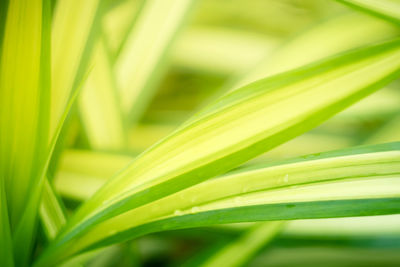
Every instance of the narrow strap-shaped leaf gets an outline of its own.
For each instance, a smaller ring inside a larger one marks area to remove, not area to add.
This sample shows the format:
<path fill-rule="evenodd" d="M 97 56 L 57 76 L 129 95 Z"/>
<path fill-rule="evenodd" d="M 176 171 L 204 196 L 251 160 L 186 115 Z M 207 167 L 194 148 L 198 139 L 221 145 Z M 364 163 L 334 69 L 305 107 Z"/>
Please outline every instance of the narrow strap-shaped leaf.
<path fill-rule="evenodd" d="M 79 108 L 81 120 L 90 145 L 94 150 L 114 150 L 123 148 L 126 143 L 127 139 L 125 135 L 125 126 L 122 117 L 122 111 L 119 106 L 119 100 L 116 89 L 110 61 L 108 56 L 103 38 L 100 38 L 94 48 L 91 64 L 93 67 L 81 93 L 79 101 Z"/>
<path fill-rule="evenodd" d="M 14 259 L 17 266 L 24 266 L 28 264 L 35 232 L 37 213 L 48 151 L 48 144 L 50 92 L 50 2 L 35 0 L 33 1 L 9 1 L 6 22 L 2 39 L 0 86 L 0 142 L 1 152 L 0 175 L 5 181 L 5 189 L 7 193 L 14 250 Z"/>
<path fill-rule="evenodd" d="M 57 130 L 60 126 L 61 121 L 70 100 L 81 83 L 83 78 L 86 74 L 88 65 L 91 55 L 91 51 L 99 33 L 100 27 L 100 16 L 103 11 L 105 1 L 95 0 L 82 1 L 76 0 L 62 0 L 57 2 L 54 13 L 54 17 L 52 25 L 52 88 L 51 111 L 51 129 L 50 137 L 55 138 Z"/>
<path fill-rule="evenodd" d="M 53 188 L 53 180 L 48 178 L 53 176 L 51 167 L 55 168 L 55 164 L 58 160 L 61 150 L 64 145 L 64 139 L 65 132 L 62 131 L 66 118 L 74 103 L 79 91 L 79 87 L 71 96 L 60 119 L 60 123 L 56 130 L 53 137 L 46 157 L 45 170 L 47 170 L 46 174 L 41 182 L 44 182 L 42 196 L 40 197 L 41 201 L 39 209 L 39 213 L 45 233 L 48 239 L 53 239 L 54 237 L 66 222 L 66 216 L 63 203 L 58 193 Z"/>
<path fill-rule="evenodd" d="M 340 55 L 302 68 L 269 78 L 263 79 L 235 91 L 220 99 L 214 107 L 214 112 L 180 129 L 141 155 L 115 178 L 104 186 L 88 201 L 84 204 L 50 248 L 48 254 L 43 259 L 54 260 L 66 254 L 63 247 L 69 247 L 75 236 L 80 236 L 97 224 L 124 212 L 168 195 L 222 173 L 314 127 L 350 105 L 381 87 L 398 76 L 400 67 L 400 57 L 399 40 L 393 40 L 382 44 L 371 46 Z"/>
<path fill-rule="evenodd" d="M 248 73 L 228 84 L 221 91 L 225 92 L 234 90 L 264 77 L 287 71 L 333 55 L 348 50 L 382 41 L 399 36 L 400 32 L 398 28 L 381 20 L 362 14 L 356 14 L 350 13 L 331 18 L 323 21 L 317 22 L 300 34 L 290 39 L 270 55 L 264 59 Z M 194 115 L 190 122 L 198 119 L 213 111 L 213 107 L 209 107 Z"/>
<path fill-rule="evenodd" d="M 369 13 L 389 21 L 400 25 L 400 0 L 337 0 L 337 1 L 359 10 Z"/>
<path fill-rule="evenodd" d="M 66 150 L 61 158 L 59 169 L 54 179 L 54 186 L 56 190 L 61 196 L 78 201 L 83 201 L 88 199 L 117 172 L 129 164 L 135 158 L 111 153 L 101 153 L 92 151 Z M 340 137 L 331 135 L 311 133 L 307 133 L 286 143 L 270 151 L 261 157 L 257 157 L 257 161 L 265 161 L 265 158 L 272 159 L 293 156 L 303 155 L 307 153 L 316 153 L 322 150 L 327 151 L 335 149 L 348 147 L 353 144 L 352 139 L 347 137 Z M 311 147 L 314 144 L 315 152 Z M 78 188 L 76 184 L 80 185 Z"/>
<path fill-rule="evenodd" d="M 201 210 L 194 210 L 184 214 L 147 223 L 123 232 L 113 235 L 92 247 L 86 248 L 89 250 L 105 246 L 147 234 L 162 231 L 190 228 L 208 226 L 218 224 L 263 221 L 290 220 L 342 217 L 365 216 L 396 214 L 400 213 L 399 205 L 400 201 L 399 195 L 389 191 L 391 186 L 398 186 L 398 183 L 392 184 L 393 180 L 385 180 L 381 183 L 386 183 L 387 195 L 382 194 L 382 197 L 372 197 L 368 196 L 357 198 L 353 195 L 345 196 L 341 199 L 327 200 L 309 199 L 309 201 L 290 201 L 281 203 L 248 205 L 237 207 L 234 201 L 229 207 L 219 209 Z M 375 188 L 380 186 L 379 182 L 372 182 L 368 185 L 364 184 L 362 189 L 368 189 L 372 193 Z M 353 183 L 344 183 L 337 186 L 358 186 L 361 184 Z M 328 190 L 339 189 L 334 187 L 327 186 L 319 189 Z M 295 194 L 298 192 L 289 190 L 288 189 L 287 194 Z"/>
<path fill-rule="evenodd" d="M 28 190 L 33 176 L 39 176 L 41 170 L 36 169 L 39 164 L 43 164 L 43 156 L 46 146 L 40 146 L 40 136 L 44 134 L 46 140 L 46 111 L 40 107 L 48 104 L 49 89 L 42 85 L 44 77 L 42 65 L 46 59 L 43 54 L 42 39 L 47 38 L 42 35 L 42 1 L 12 1 L 9 6 L 7 16 L 7 22 L 3 40 L 3 46 L 1 66 L 1 95 L 0 99 L 1 117 L 1 142 L 2 160 L 1 175 L 6 181 L 6 190 L 10 196 L 8 200 L 11 210 L 11 221 L 14 226 L 20 218 L 25 203 Z M 27 47 L 25 43 L 33 44 Z M 14 115 L 12 119 L 10 113 Z"/>
<path fill-rule="evenodd" d="M 216 179 L 210 180 L 125 213 L 98 225 L 85 237 L 80 240 L 78 247 L 83 245 L 84 239 L 89 243 L 99 239 L 99 234 L 109 230 L 109 238 L 99 242 L 99 246 L 121 241 L 149 231 L 193 227 L 222 223 L 267 220 L 295 219 L 388 214 L 400 212 L 398 205 L 400 193 L 398 185 L 400 181 L 400 150 L 399 143 L 367 147 L 353 150 L 349 149 L 317 155 L 302 157 L 240 170 Z M 115 234 L 115 230 L 124 228 L 125 224 L 126 230 Z M 372 203 L 370 208 L 367 203 Z"/>
<path fill-rule="evenodd" d="M 61 131 L 67 116 L 77 96 L 78 90 L 81 86 L 87 72 L 86 70 L 91 50 L 97 35 L 100 25 L 99 20 L 103 7 L 102 2 L 97 0 L 92 0 L 88 1 L 57 1 L 54 18 L 52 25 L 52 41 L 51 46 L 52 56 L 51 69 L 52 85 L 51 89 L 52 93 L 51 105 L 50 134 L 48 140 L 48 151 L 46 157 L 46 170 L 51 160 L 56 161 L 58 154 L 54 155 L 54 151 L 58 142 Z M 48 197 L 41 198 L 42 219 L 44 225 L 60 225 L 63 216 L 59 213 L 62 209 L 62 203 L 54 201 L 57 197 L 55 192 L 45 192 Z M 50 213 L 59 214 L 54 216 L 45 216 Z M 50 181 L 45 182 L 50 186 Z M 51 188 L 45 187 L 45 191 Z"/>
<path fill-rule="evenodd" d="M 147 106 L 149 101 L 155 92 L 154 90 L 162 75 L 165 70 L 165 60 L 169 49 L 178 31 L 181 27 L 194 1 L 192 0 L 173 0 L 157 1 L 151 0 L 146 1 L 136 22 L 130 33 L 126 42 L 120 53 L 115 65 L 115 73 L 120 94 L 122 107 L 125 114 L 129 115 L 130 121 L 137 122 Z"/>
<path fill-rule="evenodd" d="M 205 267 L 214 267 L 225 266 L 227 267 L 242 266 L 269 241 L 272 240 L 282 227 L 283 223 L 281 222 L 269 222 L 265 223 L 261 223 L 254 226 L 248 230 L 241 236 L 236 240 L 228 244 L 213 255 L 201 264 L 200 266 Z"/>

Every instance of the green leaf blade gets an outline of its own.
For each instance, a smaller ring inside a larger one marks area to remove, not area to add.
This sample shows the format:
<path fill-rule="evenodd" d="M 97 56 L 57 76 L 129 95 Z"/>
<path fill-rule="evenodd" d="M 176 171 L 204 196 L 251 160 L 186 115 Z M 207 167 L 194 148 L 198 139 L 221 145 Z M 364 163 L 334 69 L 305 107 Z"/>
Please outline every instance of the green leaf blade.
<path fill-rule="evenodd" d="M 243 222 L 258 220 L 276 220 L 299 219 L 388 214 L 399 212 L 389 203 L 397 203 L 400 193 L 398 189 L 400 169 L 399 157 L 399 146 L 390 145 L 366 147 L 377 152 L 372 152 L 365 150 L 354 150 L 351 154 L 351 149 L 304 158 L 300 158 L 241 170 L 200 184 L 128 212 L 97 226 L 88 237 L 98 238 L 99 232 L 109 231 L 110 236 L 107 242 L 115 242 L 120 238 L 129 238 L 130 233 L 138 233 L 147 227 L 159 230 L 176 229 L 180 217 L 184 217 L 179 227 L 196 227 L 222 223 Z M 138 225 L 117 234 L 111 230 L 130 225 Z M 262 213 L 251 214 L 252 211 L 265 209 Z M 325 205 L 332 209 L 325 211 Z M 368 203 L 373 203 L 372 207 L 368 207 Z M 379 151 L 386 148 L 385 152 Z M 306 212 L 306 207 L 311 208 Z M 146 210 L 152 212 L 147 214 Z M 246 221 L 246 216 L 250 216 Z"/>
<path fill-rule="evenodd" d="M 191 124 L 186 125 L 142 155 L 105 186 L 80 209 L 54 245 L 52 257 L 59 258 L 64 246 L 68 247 L 75 236 L 83 235 L 95 225 L 112 217 L 161 198 L 231 169 L 251 158 L 264 152 L 316 126 L 353 103 L 378 89 L 399 76 L 400 60 L 399 40 L 393 40 L 382 44 L 371 46 L 336 56 L 296 70 L 258 81 L 233 92 L 224 97 L 212 107 L 214 111 Z M 65 250 L 62 254 L 66 256 Z"/>
<path fill-rule="evenodd" d="M 50 92 L 50 79 L 49 75 L 50 63 L 50 3 L 46 1 L 10 1 L 8 6 L 6 22 L 2 38 L 0 85 L 0 144 L 2 161 L 0 167 L 0 175 L 5 185 L 12 237 L 15 265 L 24 266 L 28 264 L 33 242 L 42 182 L 48 154 L 48 144 Z"/>

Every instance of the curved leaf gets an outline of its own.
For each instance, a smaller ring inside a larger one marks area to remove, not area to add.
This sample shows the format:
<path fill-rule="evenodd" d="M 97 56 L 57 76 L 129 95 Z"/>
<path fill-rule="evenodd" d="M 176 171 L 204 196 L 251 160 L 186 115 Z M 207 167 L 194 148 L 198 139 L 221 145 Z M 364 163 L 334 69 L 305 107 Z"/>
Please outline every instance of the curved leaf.
<path fill-rule="evenodd" d="M 399 40 L 394 40 L 382 44 L 371 46 L 347 53 L 292 71 L 256 82 L 235 91 L 222 98 L 212 107 L 212 111 L 202 118 L 183 127 L 144 153 L 112 180 L 100 189 L 75 215 L 51 247 L 41 263 L 70 255 L 66 252 L 76 237 L 85 235 L 94 225 L 125 212 L 168 195 L 222 173 L 314 127 L 361 98 L 373 92 L 398 76 L 400 67 L 400 55 Z"/>
<path fill-rule="evenodd" d="M 107 230 L 109 237 L 99 242 L 96 246 L 100 246 L 127 239 L 150 232 L 163 230 L 201 226 L 223 223 L 252 221 L 256 220 L 272 220 L 370 215 L 397 213 L 400 209 L 393 205 L 399 202 L 400 191 L 398 186 L 400 170 L 400 143 L 389 144 L 351 149 L 298 158 L 244 169 L 197 185 L 125 213 L 96 226 L 73 247 L 84 247 L 84 241 L 90 243 L 100 239 L 98 235 L 106 235 Z M 115 234 L 116 229 L 121 232 Z M 372 206 L 368 207 L 369 202 Z"/>

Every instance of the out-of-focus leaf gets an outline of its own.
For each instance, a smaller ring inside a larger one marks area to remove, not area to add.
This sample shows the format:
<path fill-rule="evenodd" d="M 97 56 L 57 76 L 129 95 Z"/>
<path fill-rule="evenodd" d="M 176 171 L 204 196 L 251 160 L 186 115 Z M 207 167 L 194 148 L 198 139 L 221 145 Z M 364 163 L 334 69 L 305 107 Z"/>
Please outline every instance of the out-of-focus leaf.
<path fill-rule="evenodd" d="M 65 197 L 80 201 L 85 200 L 92 196 L 100 187 L 118 171 L 128 165 L 133 159 L 133 157 L 125 156 L 114 154 L 102 153 L 90 151 L 67 150 L 63 155 L 60 162 L 60 170 L 57 174 L 54 180 L 55 187 L 60 194 Z M 81 185 L 78 187 L 75 185 L 77 184 Z"/>
<path fill-rule="evenodd" d="M 309 63 L 319 59 L 361 46 L 385 40 L 400 35 L 398 28 L 381 20 L 362 14 L 357 14 L 349 13 L 319 22 L 313 26 L 289 40 L 278 49 L 271 56 L 267 58 L 243 78 L 235 84 L 235 87 L 251 82 L 265 76 L 267 74 L 271 75 L 289 70 Z"/>
<path fill-rule="evenodd" d="M 99 40 L 94 49 L 91 63 L 93 67 L 81 93 L 79 101 L 79 108 L 81 120 L 91 148 L 95 150 L 115 150 L 124 148 L 127 140 L 125 126 L 122 117 L 122 111 L 119 105 L 118 93 L 116 89 L 110 61 L 106 49 L 105 44 L 103 40 Z"/>
<path fill-rule="evenodd" d="M 282 233 L 284 236 L 317 236 L 321 237 L 325 236 L 346 237 L 362 237 L 375 236 L 379 238 L 388 237 L 400 236 L 400 230 L 398 226 L 400 222 L 400 215 L 396 214 L 397 215 L 375 216 L 340 218 L 317 219 L 313 220 L 297 220 L 288 222 Z"/>
<path fill-rule="evenodd" d="M 225 74 L 233 74 L 242 73 L 259 62 L 261 59 L 266 58 L 277 45 L 278 41 L 276 38 L 264 36 L 260 34 L 249 33 L 225 29 L 205 28 L 196 28 L 188 29 L 179 39 L 173 49 L 173 63 L 179 67 L 187 69 L 187 68 L 200 70 L 206 72 L 213 72 Z"/>
<path fill-rule="evenodd" d="M 103 20 L 103 28 L 106 39 L 107 46 L 114 57 L 118 56 L 121 48 L 126 40 L 130 29 L 133 25 L 137 17 L 139 12 L 145 1 L 141 0 L 128 0 L 124 1 L 120 1 L 114 6 L 104 15 Z"/>
<path fill-rule="evenodd" d="M 300 267 L 317 266 L 333 267 L 340 266 L 397 266 L 400 260 L 400 256 L 398 252 L 398 248 L 387 249 L 377 248 L 360 248 L 329 246 L 320 246 L 322 247 L 308 246 L 304 245 L 293 248 L 275 248 L 261 255 L 248 264 L 249 267 L 254 267 L 261 266 L 268 262 L 268 266 L 274 267 L 285 266 L 296 266 Z"/>
<path fill-rule="evenodd" d="M 400 0 L 336 0 L 351 7 L 352 7 L 374 15 L 395 23 L 400 24 Z"/>
<path fill-rule="evenodd" d="M 375 18 L 361 14 L 351 14 L 346 14 L 322 21 L 316 23 L 306 30 L 290 39 L 270 55 L 269 55 L 256 66 L 242 76 L 227 84 L 227 86 L 221 90 L 222 92 L 231 91 L 251 82 L 253 82 L 268 75 L 272 75 L 293 69 L 320 59 L 365 45 L 399 36 L 400 32 L 397 27 Z M 194 120 L 208 113 L 210 109 L 202 109 L 204 110 L 191 119 Z"/>
<path fill-rule="evenodd" d="M 94 0 L 81 1 L 77 0 L 59 0 L 56 4 L 52 26 L 52 41 L 51 45 L 52 53 L 52 66 L 51 70 L 52 80 L 51 113 L 51 119 L 50 136 L 53 138 L 59 127 L 70 100 L 81 83 L 83 78 L 88 73 L 88 63 L 91 55 L 91 51 L 97 38 L 98 32 L 101 26 L 100 19 L 100 15 L 104 7 L 101 5 L 106 1 Z"/>
<path fill-rule="evenodd" d="M 42 195 L 42 200 L 40 204 L 40 208 L 39 210 L 43 227 L 46 237 L 50 240 L 54 238 L 58 233 L 60 229 L 64 226 L 67 220 L 65 212 L 63 208 L 63 204 L 62 203 L 56 194 L 50 183 L 47 178 L 44 183 Z"/>
<path fill-rule="evenodd" d="M 245 263 L 269 241 L 274 238 L 279 231 L 282 227 L 283 223 L 281 222 L 268 222 L 266 223 L 261 223 L 254 226 L 237 239 L 227 245 L 218 251 L 213 255 L 201 264 L 201 266 L 206 267 L 210 267 L 227 266 L 225 267 L 241 266 Z"/>
<path fill-rule="evenodd" d="M 400 138 L 399 134 L 400 126 L 400 115 L 396 115 L 398 116 L 395 116 L 391 119 L 378 131 L 369 136 L 365 143 L 372 144 L 376 144 L 385 142 L 389 142 L 398 141 Z"/>
<path fill-rule="evenodd" d="M 118 224 L 99 232 L 93 229 L 99 229 L 117 220 L 119 214 L 134 212 L 136 208 L 223 173 L 260 154 L 314 127 L 355 102 L 390 82 L 399 75 L 400 57 L 399 40 L 394 40 L 377 45 L 369 46 L 346 53 L 288 72 L 258 81 L 228 94 L 209 107 L 206 115 L 182 127 L 144 153 L 103 187 L 80 208 L 63 231 L 38 261 L 38 266 L 52 264 L 77 252 L 107 235 L 120 231 L 125 224 Z M 339 212 L 341 207 L 354 203 L 359 204 L 357 200 L 344 201 L 322 202 L 329 212 L 323 215 L 347 216 L 359 213 L 364 205 L 355 205 L 355 210 Z M 380 206 L 385 200 L 380 201 L 370 200 L 369 212 L 392 212 L 394 200 L 388 200 L 387 210 L 381 211 Z M 321 202 L 311 202 L 300 205 L 298 211 L 307 207 L 317 207 Z M 283 204 L 272 204 L 269 209 L 279 209 Z M 317 211 L 306 216 L 323 216 Z M 93 231 L 98 235 L 92 236 Z"/>
<path fill-rule="evenodd" d="M 170 0 L 158 1 L 153 0 L 146 1 L 123 47 L 115 64 L 115 73 L 118 87 L 120 91 L 121 103 L 123 111 L 128 116 L 130 121 L 137 122 L 147 106 L 149 101 L 154 94 L 156 86 L 165 70 L 166 56 L 171 45 L 187 16 L 190 9 L 193 4 L 194 0 Z"/>

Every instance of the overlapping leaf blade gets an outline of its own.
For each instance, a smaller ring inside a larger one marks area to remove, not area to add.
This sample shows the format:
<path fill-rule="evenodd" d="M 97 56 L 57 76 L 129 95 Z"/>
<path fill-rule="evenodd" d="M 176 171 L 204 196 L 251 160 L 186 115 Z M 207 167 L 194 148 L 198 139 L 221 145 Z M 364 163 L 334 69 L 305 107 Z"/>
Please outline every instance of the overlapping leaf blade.
<path fill-rule="evenodd" d="M 52 82 L 51 117 L 51 137 L 53 138 L 56 133 L 61 126 L 62 119 L 65 115 L 70 100 L 81 83 L 83 78 L 88 72 L 88 65 L 90 58 L 92 49 L 97 38 L 101 24 L 100 21 L 100 16 L 104 8 L 104 1 L 95 0 L 83 1 L 75 1 L 63 0 L 57 2 L 54 13 L 54 17 L 52 25 L 52 70 L 51 68 Z"/>
<path fill-rule="evenodd" d="M 338 16 L 316 23 L 311 27 L 287 42 L 278 49 L 275 52 L 270 58 L 267 58 L 256 67 L 252 69 L 250 73 L 236 83 L 235 86 L 240 86 L 263 77 L 267 74 L 271 75 L 286 71 L 341 52 L 359 47 L 364 45 L 386 40 L 395 36 L 399 36 L 400 32 L 397 27 L 384 21 L 362 14 L 352 13 L 348 13 Z"/>
<path fill-rule="evenodd" d="M 276 74 L 296 68 L 335 54 L 362 46 L 382 41 L 399 36 L 400 31 L 394 26 L 378 19 L 361 14 L 348 13 L 343 15 L 337 16 L 314 24 L 300 34 L 295 36 L 262 61 L 250 71 L 227 85 L 222 91 L 231 91 L 252 82 L 267 76 Z M 213 110 L 209 106 L 208 109 L 204 109 L 193 117 L 191 121 L 198 119 Z"/>
<path fill-rule="evenodd" d="M 51 47 L 48 48 L 52 55 L 51 64 L 51 70 L 47 71 L 46 75 L 51 77 L 52 83 L 51 90 L 50 113 L 50 133 L 47 141 L 48 145 L 46 159 L 46 168 L 50 165 L 50 160 L 57 161 L 58 153 L 53 153 L 59 140 L 61 131 L 67 116 L 78 94 L 78 90 L 88 72 L 88 64 L 91 54 L 91 50 L 98 36 L 100 24 L 99 19 L 104 7 L 104 2 L 96 0 L 86 1 L 62 1 L 57 1 L 54 13 L 54 19 L 52 25 L 52 32 Z M 45 196 L 42 199 L 41 209 L 42 223 L 50 237 L 62 226 L 66 216 L 62 212 L 63 208 L 56 193 L 52 189 L 51 182 L 46 181 L 47 186 L 43 188 Z"/>
<path fill-rule="evenodd" d="M 38 264 L 49 263 L 74 253 L 92 242 L 89 234 L 85 240 L 85 232 L 90 231 L 97 223 L 99 228 L 109 223 L 108 219 L 175 192 L 233 168 L 241 163 L 310 129 L 356 101 L 374 91 L 396 77 L 399 72 L 399 58 L 398 39 L 386 43 L 361 49 L 299 69 L 253 83 L 225 96 L 213 107 L 213 111 L 206 116 L 182 128 L 146 152 L 104 187 L 80 209 L 65 230 L 59 237 Z M 74 248 L 74 240 L 80 236 L 79 246 Z M 109 228 L 108 233 L 120 230 L 113 228 Z M 332 212 L 336 212 L 337 206 L 333 205 Z M 100 235 L 94 239 L 101 239 Z"/>
<path fill-rule="evenodd" d="M 325 153 L 248 168 L 194 186 L 116 217 L 94 228 L 84 240 L 91 236 L 92 241 L 98 238 L 99 232 L 109 229 L 109 237 L 97 244 L 102 245 L 119 241 L 150 232 L 171 229 L 175 229 L 224 223 L 266 220 L 352 216 L 399 213 L 396 205 L 399 201 L 400 192 L 398 188 L 400 169 L 399 152 L 400 147 L 398 143 L 389 144 Z M 115 234 L 112 229 L 121 229 L 123 225 L 127 227 L 125 231 Z M 130 228 L 126 222 L 134 220 L 137 226 Z M 152 213 L 145 213 L 148 209 Z"/>

